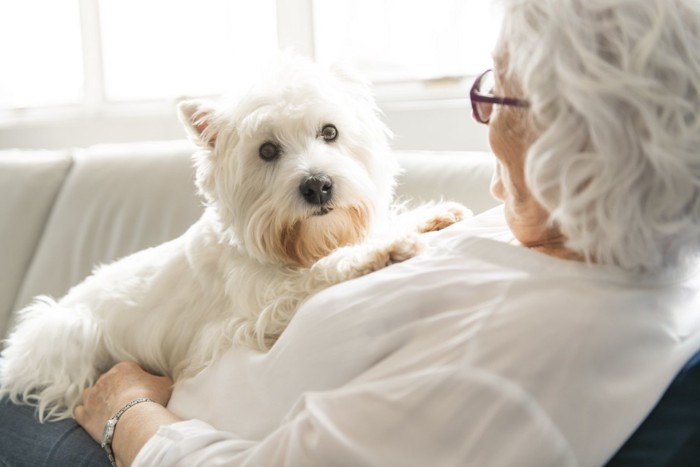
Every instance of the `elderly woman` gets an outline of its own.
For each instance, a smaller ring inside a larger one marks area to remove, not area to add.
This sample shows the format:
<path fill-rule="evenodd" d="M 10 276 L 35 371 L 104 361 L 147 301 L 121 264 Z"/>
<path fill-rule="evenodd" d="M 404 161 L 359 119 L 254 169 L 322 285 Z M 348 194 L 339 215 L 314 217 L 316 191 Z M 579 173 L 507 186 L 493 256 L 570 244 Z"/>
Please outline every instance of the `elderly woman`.
<path fill-rule="evenodd" d="M 700 346 L 700 284 L 694 270 L 700 243 L 700 4 L 695 0 L 504 0 L 504 25 L 494 55 L 494 69 L 478 77 L 471 92 L 474 117 L 490 127 L 490 143 L 498 162 L 491 189 L 504 206 L 430 236 L 431 247 L 417 258 L 324 291 L 307 301 L 270 353 L 263 355 L 235 348 L 199 375 L 171 391 L 169 379 L 151 376 L 132 364 L 118 364 L 87 391 L 74 417 L 98 441 L 108 419 L 120 414 L 109 448 L 119 465 L 167 465 L 532 466 L 601 465 L 607 461 L 647 415 L 680 368 Z"/>

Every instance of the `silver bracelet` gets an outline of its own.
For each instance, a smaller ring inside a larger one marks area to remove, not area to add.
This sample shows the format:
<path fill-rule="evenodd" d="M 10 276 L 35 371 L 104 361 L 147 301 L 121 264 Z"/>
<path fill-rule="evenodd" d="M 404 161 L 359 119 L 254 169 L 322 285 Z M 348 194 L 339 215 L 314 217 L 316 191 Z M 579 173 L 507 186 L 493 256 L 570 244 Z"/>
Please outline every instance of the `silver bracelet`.
<path fill-rule="evenodd" d="M 121 416 L 130 408 L 142 402 L 156 402 L 149 398 L 144 397 L 133 400 L 120 409 L 116 414 L 107 421 L 103 429 L 101 446 L 106 452 L 113 467 L 116 466 L 116 462 L 112 448 L 112 440 L 117 423 Z"/>

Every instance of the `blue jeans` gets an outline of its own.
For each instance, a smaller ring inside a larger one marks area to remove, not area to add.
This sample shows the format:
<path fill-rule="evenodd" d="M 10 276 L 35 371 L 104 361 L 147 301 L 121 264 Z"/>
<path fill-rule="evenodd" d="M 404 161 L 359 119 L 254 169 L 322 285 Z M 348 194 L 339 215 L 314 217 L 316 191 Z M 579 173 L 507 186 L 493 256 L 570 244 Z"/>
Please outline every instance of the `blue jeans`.
<path fill-rule="evenodd" d="M 0 402 L 0 467 L 64 467 L 111 466 L 106 454 L 87 432 L 72 419 L 42 424 L 36 419 L 34 407 L 16 405 L 3 398 Z M 3 362 L 0 358 L 0 368 Z"/>
<path fill-rule="evenodd" d="M 36 418 L 34 408 L 12 404 L 9 400 L 3 399 L 0 403 L 0 467 L 32 467 L 49 466 L 53 467 L 86 466 L 111 466 L 107 455 L 95 441 L 72 419 L 40 424 Z"/>

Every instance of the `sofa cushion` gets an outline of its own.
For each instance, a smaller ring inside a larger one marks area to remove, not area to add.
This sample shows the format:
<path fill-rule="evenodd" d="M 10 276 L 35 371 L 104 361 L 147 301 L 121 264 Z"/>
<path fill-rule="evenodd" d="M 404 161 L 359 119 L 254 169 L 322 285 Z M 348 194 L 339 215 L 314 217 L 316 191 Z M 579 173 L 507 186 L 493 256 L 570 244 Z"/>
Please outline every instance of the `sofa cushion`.
<path fill-rule="evenodd" d="M 159 244 L 182 234 L 201 214 L 203 208 L 194 186 L 191 158 L 193 148 L 187 141 L 95 146 L 75 153 L 74 165 L 50 215 L 45 231 L 15 303 L 15 309 L 19 309 L 40 293 L 59 297 L 89 274 L 95 265 L 112 261 L 135 251 Z"/>
<path fill-rule="evenodd" d="M 72 164 L 70 153 L 66 151 L 33 151 L 5 150 L 0 152 L 0 185 L 3 199 L 0 205 L 0 258 L 0 319 L 0 339 L 8 329 L 12 309 L 23 277 L 28 269 L 36 247 L 44 229 L 46 221 L 57 194 Z"/>
<path fill-rule="evenodd" d="M 396 192 L 399 199 L 410 200 L 409 205 L 414 207 L 417 203 L 441 199 L 461 202 L 477 214 L 499 204 L 490 194 L 489 186 L 495 163 L 494 155 L 484 152 L 440 152 L 418 151 L 397 151 L 397 156 L 402 167 L 406 171 L 400 176 Z"/>

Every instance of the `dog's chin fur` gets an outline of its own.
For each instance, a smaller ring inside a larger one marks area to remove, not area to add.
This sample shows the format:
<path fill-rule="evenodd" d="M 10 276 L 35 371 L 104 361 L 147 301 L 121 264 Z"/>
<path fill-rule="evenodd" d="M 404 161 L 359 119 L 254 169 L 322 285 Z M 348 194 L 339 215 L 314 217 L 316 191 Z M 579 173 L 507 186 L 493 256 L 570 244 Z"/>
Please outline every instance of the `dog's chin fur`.
<path fill-rule="evenodd" d="M 420 249 L 416 225 L 447 226 L 464 213 L 456 208 L 445 217 L 443 209 L 434 208 L 425 215 L 416 215 L 398 235 L 377 235 L 380 226 L 388 225 L 398 163 L 389 150 L 388 135 L 364 82 L 343 73 L 333 73 L 311 64 L 292 60 L 284 63 L 277 77 L 231 108 L 216 109 L 202 103 L 184 102 L 179 107 L 182 121 L 200 150 L 195 155 L 196 183 L 207 205 L 203 217 L 178 239 L 136 253 L 99 269 L 57 302 L 49 298 L 38 299 L 21 311 L 18 325 L 7 341 L 0 377 L 0 396 L 38 406 L 40 419 L 70 417 L 85 388 L 93 384 L 100 373 L 118 361 L 135 360 L 146 369 L 180 380 L 205 367 L 230 345 L 241 344 L 267 351 L 283 332 L 300 303 L 319 290 L 414 256 Z M 319 206 L 300 195 L 300 182 L 319 173 L 333 179 L 333 199 Z M 272 140 L 284 149 L 278 160 L 261 160 L 259 146 Z M 319 131 L 328 123 L 336 125 L 340 136 L 326 142 Z"/>
<path fill-rule="evenodd" d="M 359 243 L 365 239 L 368 233 L 370 224 L 370 207 L 361 205 L 337 208 L 325 214 L 319 215 L 313 215 L 302 220 L 291 222 L 281 225 L 279 231 L 270 231 L 264 240 L 268 252 L 281 263 L 304 267 L 309 267 L 321 258 L 326 256 L 339 247 Z"/>

